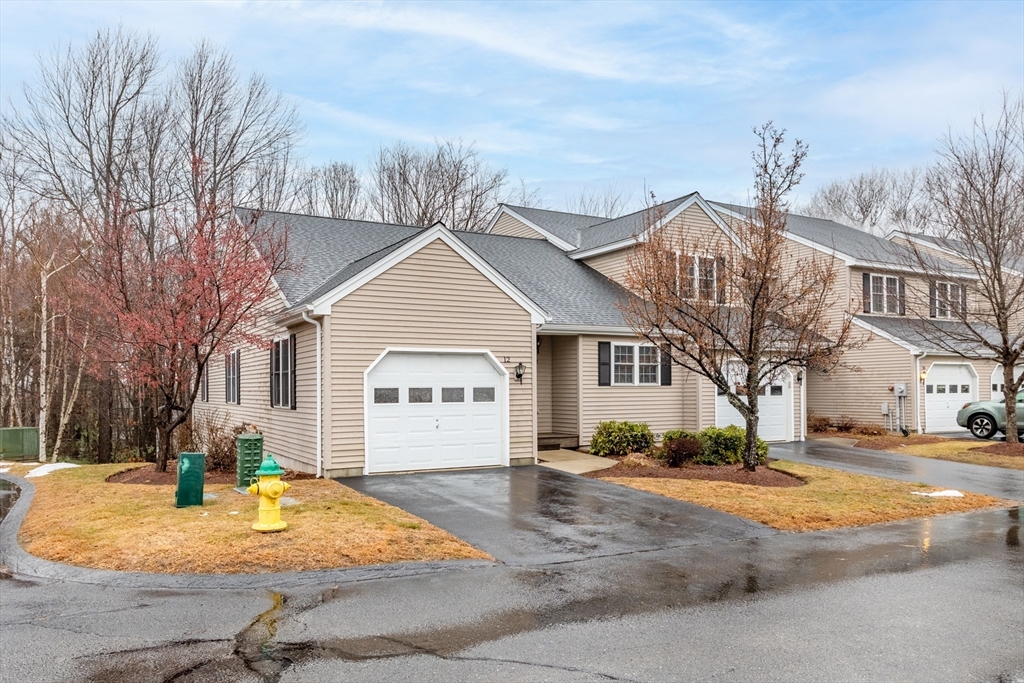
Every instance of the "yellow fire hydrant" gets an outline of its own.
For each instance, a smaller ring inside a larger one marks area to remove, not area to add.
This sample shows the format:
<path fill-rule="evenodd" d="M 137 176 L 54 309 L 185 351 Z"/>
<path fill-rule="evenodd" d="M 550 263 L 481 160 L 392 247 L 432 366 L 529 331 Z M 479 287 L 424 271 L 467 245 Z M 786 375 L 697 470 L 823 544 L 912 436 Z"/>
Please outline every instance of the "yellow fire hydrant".
<path fill-rule="evenodd" d="M 270 532 L 283 530 L 288 526 L 280 517 L 280 499 L 291 486 L 286 482 L 280 480 L 280 476 L 285 474 L 271 454 L 269 454 L 255 473 L 259 478 L 259 482 L 248 487 L 248 492 L 259 496 L 259 520 L 251 526 L 255 531 Z"/>

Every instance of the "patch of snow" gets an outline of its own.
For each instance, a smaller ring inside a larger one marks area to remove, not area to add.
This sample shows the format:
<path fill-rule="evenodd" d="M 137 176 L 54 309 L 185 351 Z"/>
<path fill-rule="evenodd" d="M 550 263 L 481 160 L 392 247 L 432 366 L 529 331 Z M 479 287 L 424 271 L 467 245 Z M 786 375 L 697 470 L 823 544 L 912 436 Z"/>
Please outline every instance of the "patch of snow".
<path fill-rule="evenodd" d="M 231 515 L 235 515 L 239 514 L 239 511 L 230 511 L 229 514 Z"/>
<path fill-rule="evenodd" d="M 215 500 L 218 498 L 217 494 L 208 492 L 203 494 L 203 500 Z"/>
<path fill-rule="evenodd" d="M 6 473 L 10 471 L 10 468 L 8 467 L 0 467 L 0 473 Z"/>
<path fill-rule="evenodd" d="M 279 500 L 282 507 L 287 507 L 294 506 L 300 504 L 300 501 L 294 498 L 286 496 L 282 496 Z"/>
<path fill-rule="evenodd" d="M 69 463 L 50 463 L 35 468 L 29 471 L 25 476 L 27 478 L 45 476 L 54 471 L 71 468 L 76 468 L 80 465 Z"/>
<path fill-rule="evenodd" d="M 925 492 L 910 492 L 914 495 L 933 497 L 964 497 L 963 493 L 956 490 L 945 490 L 941 491 L 927 493 Z"/>

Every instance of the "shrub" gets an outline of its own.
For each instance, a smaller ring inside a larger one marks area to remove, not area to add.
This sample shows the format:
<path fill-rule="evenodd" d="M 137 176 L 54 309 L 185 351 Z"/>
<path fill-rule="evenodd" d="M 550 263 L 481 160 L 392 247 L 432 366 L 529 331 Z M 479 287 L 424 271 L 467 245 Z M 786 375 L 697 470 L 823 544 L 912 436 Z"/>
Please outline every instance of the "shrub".
<path fill-rule="evenodd" d="M 869 424 L 860 424 L 856 429 L 856 433 L 866 436 L 883 436 L 889 434 L 883 425 L 873 424 L 867 423 Z"/>
<path fill-rule="evenodd" d="M 854 418 L 846 415 L 840 415 L 834 425 L 839 432 L 844 433 L 848 433 L 858 428 L 859 424 Z"/>
<path fill-rule="evenodd" d="M 621 464 L 625 467 L 631 468 L 650 467 L 659 467 L 663 466 L 660 461 L 642 453 L 632 453 L 623 458 Z"/>
<path fill-rule="evenodd" d="M 700 441 L 693 436 L 688 435 L 684 436 L 678 436 L 674 439 L 665 441 L 664 448 L 668 467 L 680 467 L 683 463 L 696 461 L 701 455 L 702 449 Z"/>
<path fill-rule="evenodd" d="M 670 442 L 679 438 L 688 438 L 695 439 L 697 438 L 697 434 L 684 429 L 667 430 L 663 435 L 663 444 L 667 445 Z"/>
<path fill-rule="evenodd" d="M 698 437 L 701 447 L 701 453 L 696 462 L 709 465 L 716 465 L 737 464 L 742 462 L 742 456 L 746 441 L 746 430 L 736 425 L 731 425 L 724 428 L 709 427 L 701 431 Z M 762 438 L 757 438 L 758 464 L 763 465 L 767 463 L 768 445 Z"/>
<path fill-rule="evenodd" d="M 828 431 L 831 425 L 830 417 L 809 412 L 807 418 L 807 422 L 808 430 L 814 433 L 823 433 Z"/>
<path fill-rule="evenodd" d="M 593 455 L 602 456 L 614 455 L 623 456 L 632 453 L 649 453 L 654 445 L 654 437 L 647 423 L 636 423 L 624 421 L 606 421 L 598 424 L 591 441 L 589 452 Z"/>

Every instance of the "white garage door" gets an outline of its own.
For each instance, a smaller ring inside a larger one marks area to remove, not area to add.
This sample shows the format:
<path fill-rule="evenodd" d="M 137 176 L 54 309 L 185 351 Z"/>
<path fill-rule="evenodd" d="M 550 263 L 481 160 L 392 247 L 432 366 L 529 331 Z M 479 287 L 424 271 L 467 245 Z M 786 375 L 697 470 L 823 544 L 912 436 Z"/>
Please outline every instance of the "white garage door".
<path fill-rule="evenodd" d="M 390 352 L 367 375 L 367 471 L 371 473 L 502 465 L 503 423 L 506 376 L 499 372 L 486 356 L 477 354 Z"/>
<path fill-rule="evenodd" d="M 956 415 L 964 403 L 976 400 L 975 378 L 967 364 L 935 364 L 929 369 L 925 383 L 925 432 L 940 432 L 964 430 L 956 424 Z"/>
<path fill-rule="evenodd" d="M 993 370 L 991 378 L 991 400 L 999 400 L 1003 398 L 1004 379 L 1003 374 L 1003 367 L 1000 365 Z M 1015 366 L 1014 371 L 1014 379 L 1016 382 L 1024 372 L 1024 366 Z"/>
<path fill-rule="evenodd" d="M 767 387 L 763 388 L 763 392 L 758 399 L 759 413 L 758 435 L 766 441 L 789 441 L 790 409 L 792 405 L 792 396 L 787 382 L 780 380 Z M 725 395 L 718 395 L 717 400 L 717 426 L 722 427 L 732 425 L 745 426 L 745 422 L 741 415 L 729 402 Z"/>

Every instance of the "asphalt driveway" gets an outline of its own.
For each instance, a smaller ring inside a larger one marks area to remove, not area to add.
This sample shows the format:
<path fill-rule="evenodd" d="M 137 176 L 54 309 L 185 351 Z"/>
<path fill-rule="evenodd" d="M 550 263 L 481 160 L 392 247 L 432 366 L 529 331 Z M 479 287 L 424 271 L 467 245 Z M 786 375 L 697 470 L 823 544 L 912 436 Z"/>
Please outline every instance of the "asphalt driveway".
<path fill-rule="evenodd" d="M 396 475 L 380 475 L 340 479 L 341 483 L 417 515 L 511 565 L 539 565 L 652 550 L 711 544 L 774 535 L 779 533 L 760 524 L 714 510 L 613 484 L 535 466 Z"/>

